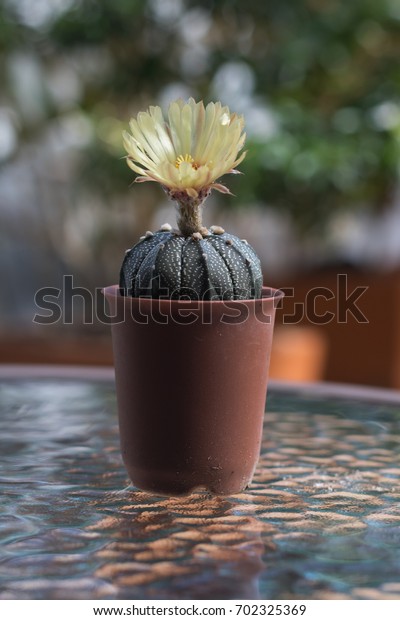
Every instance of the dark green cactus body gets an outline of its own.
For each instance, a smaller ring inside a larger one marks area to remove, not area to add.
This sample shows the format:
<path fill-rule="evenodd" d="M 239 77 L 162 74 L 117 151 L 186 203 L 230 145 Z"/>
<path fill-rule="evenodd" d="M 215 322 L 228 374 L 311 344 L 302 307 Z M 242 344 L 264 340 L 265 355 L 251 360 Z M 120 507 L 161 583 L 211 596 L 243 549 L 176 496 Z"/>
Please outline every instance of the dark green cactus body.
<path fill-rule="evenodd" d="M 149 234 L 126 253 L 120 272 L 120 291 L 122 295 L 135 297 L 148 296 L 153 298 L 188 299 L 208 301 L 213 300 L 251 299 L 261 297 L 262 275 L 260 262 L 253 248 L 246 242 L 233 235 L 223 232 L 185 237 L 174 232 L 160 230 L 153 234 Z"/>

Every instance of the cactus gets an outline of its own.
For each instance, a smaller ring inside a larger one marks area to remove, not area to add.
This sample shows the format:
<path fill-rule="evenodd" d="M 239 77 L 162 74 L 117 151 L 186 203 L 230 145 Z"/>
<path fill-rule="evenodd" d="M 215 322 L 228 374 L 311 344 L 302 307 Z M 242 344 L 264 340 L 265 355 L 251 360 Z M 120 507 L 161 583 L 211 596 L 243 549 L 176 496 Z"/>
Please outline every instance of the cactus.
<path fill-rule="evenodd" d="M 165 227 L 153 234 L 149 233 L 125 255 L 120 274 L 120 290 L 122 295 L 137 297 L 147 295 L 154 298 L 163 297 L 174 299 L 184 298 L 207 301 L 222 299 L 248 299 L 261 297 L 262 277 L 259 259 L 247 241 L 227 233 L 218 227 L 211 227 L 210 231 L 205 231 L 186 237 Z"/>
<path fill-rule="evenodd" d="M 218 103 L 205 106 L 191 99 L 186 105 L 181 101 L 172 103 L 169 109 L 169 124 L 164 121 L 160 108 L 151 107 L 147 113 L 141 113 L 130 124 L 132 134 L 124 133 L 124 140 L 128 164 L 138 175 L 136 182 L 153 181 L 159 182 L 178 208 L 177 231 L 167 224 L 155 233 L 148 231 L 134 247 L 126 252 L 120 272 L 120 291 L 122 295 L 135 297 L 148 296 L 155 298 L 188 299 L 208 301 L 227 299 L 252 299 L 261 297 L 262 275 L 260 262 L 254 250 L 246 241 L 227 233 L 219 225 L 206 229 L 202 223 L 202 210 L 204 202 L 212 189 L 225 193 L 230 193 L 227 187 L 215 181 L 223 174 L 236 172 L 235 167 L 245 155 L 237 156 L 244 143 L 243 120 Z"/>

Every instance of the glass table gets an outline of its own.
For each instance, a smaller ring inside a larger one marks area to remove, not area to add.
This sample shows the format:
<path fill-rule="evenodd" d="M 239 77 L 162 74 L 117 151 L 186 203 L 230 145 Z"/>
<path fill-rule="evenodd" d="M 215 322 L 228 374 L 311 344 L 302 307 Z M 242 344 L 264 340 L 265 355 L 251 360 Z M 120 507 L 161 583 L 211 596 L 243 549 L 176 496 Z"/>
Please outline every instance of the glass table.
<path fill-rule="evenodd" d="M 0 599 L 400 599 L 400 396 L 393 392 L 319 385 L 311 386 L 270 384 L 261 459 L 251 489 L 240 495 L 216 498 L 200 492 L 184 498 L 153 497 L 130 486 L 120 456 L 112 369 L 4 368 L 0 372 Z"/>

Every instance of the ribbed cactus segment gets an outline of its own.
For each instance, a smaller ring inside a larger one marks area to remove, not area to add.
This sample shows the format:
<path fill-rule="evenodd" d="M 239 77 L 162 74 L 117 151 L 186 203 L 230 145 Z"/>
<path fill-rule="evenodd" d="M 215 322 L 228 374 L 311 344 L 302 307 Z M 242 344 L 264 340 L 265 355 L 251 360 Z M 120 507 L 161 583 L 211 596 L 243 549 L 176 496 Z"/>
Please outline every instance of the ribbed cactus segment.
<path fill-rule="evenodd" d="M 173 299 L 186 298 L 195 300 L 248 299 L 261 297 L 262 275 L 260 262 L 255 252 L 247 242 L 216 227 L 217 232 L 208 231 L 205 235 L 197 234 L 189 237 L 185 237 L 174 232 L 162 230 L 153 234 L 149 233 L 125 255 L 120 274 L 120 290 L 122 295 L 135 297 L 148 296 L 155 298 L 163 297 Z"/>

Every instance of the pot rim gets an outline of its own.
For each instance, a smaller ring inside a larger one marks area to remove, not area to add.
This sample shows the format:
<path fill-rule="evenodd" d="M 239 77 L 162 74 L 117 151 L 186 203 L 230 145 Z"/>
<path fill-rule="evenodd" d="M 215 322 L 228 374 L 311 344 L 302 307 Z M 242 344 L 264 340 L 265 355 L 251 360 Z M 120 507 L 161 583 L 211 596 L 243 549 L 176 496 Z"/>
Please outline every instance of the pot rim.
<path fill-rule="evenodd" d="M 144 303 L 155 304 L 159 307 L 182 308 L 195 307 L 197 308 L 202 307 L 221 306 L 229 304 L 230 309 L 235 305 L 255 306 L 258 303 L 272 301 L 275 308 L 285 295 L 284 291 L 266 286 L 262 286 L 262 293 L 260 298 L 248 299 L 224 300 L 174 300 L 162 298 L 138 297 L 126 297 L 119 294 L 119 284 L 114 284 L 101 289 L 102 294 L 107 298 L 118 300 L 121 303 Z"/>

